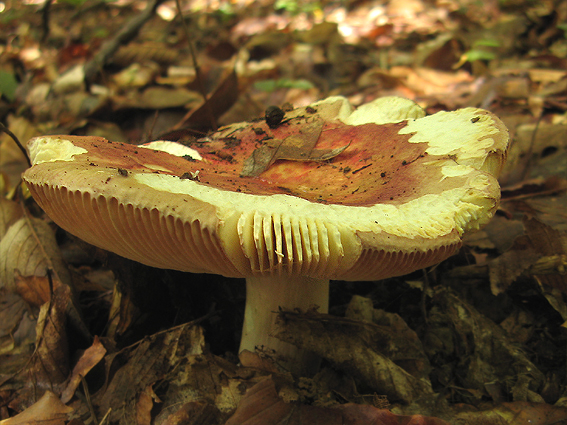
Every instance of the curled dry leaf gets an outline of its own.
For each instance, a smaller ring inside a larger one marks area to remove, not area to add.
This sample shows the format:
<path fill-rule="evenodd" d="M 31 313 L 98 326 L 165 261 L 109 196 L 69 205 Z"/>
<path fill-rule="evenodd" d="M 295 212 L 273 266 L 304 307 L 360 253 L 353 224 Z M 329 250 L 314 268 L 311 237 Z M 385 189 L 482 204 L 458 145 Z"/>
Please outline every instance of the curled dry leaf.
<path fill-rule="evenodd" d="M 246 177 L 251 177 L 258 176 L 265 171 L 277 160 L 310 161 L 323 161 L 331 159 L 342 153 L 349 145 L 332 149 L 314 149 L 323 129 L 324 124 L 324 120 L 315 116 L 313 120 L 309 120 L 304 117 L 295 118 L 289 125 L 297 128 L 297 132 L 288 136 L 284 140 L 276 139 L 269 139 L 261 146 L 253 151 L 251 155 L 244 161 L 241 176 Z"/>
<path fill-rule="evenodd" d="M 18 270 L 21 276 L 45 276 L 48 269 L 52 270 L 61 282 L 66 283 L 71 282 L 68 270 L 64 264 L 53 231 L 45 221 L 24 216 L 11 225 L 0 242 L 0 286 L 5 286 L 10 290 L 15 290 L 15 270 Z"/>
<path fill-rule="evenodd" d="M 61 285 L 58 289 L 54 291 L 51 302 L 43 304 L 40 310 L 36 328 L 37 337 L 36 340 L 36 353 L 31 363 L 29 373 L 34 374 L 34 380 L 38 385 L 52 388 L 54 385 L 61 384 L 67 379 L 69 371 L 68 342 L 66 328 L 66 312 L 71 301 L 71 295 L 69 286 Z"/>
<path fill-rule="evenodd" d="M 61 402 L 56 394 L 48 390 L 44 394 L 37 402 L 21 413 L 11 418 L 1 421 L 0 420 L 0 425 L 24 425 L 37 424 L 41 423 L 43 425 L 61 425 L 69 418 L 69 414 L 73 412 L 73 408 L 67 406 Z"/>
<path fill-rule="evenodd" d="M 99 363 L 106 353 L 106 348 L 101 343 L 98 337 L 96 335 L 91 346 L 84 352 L 79 360 L 74 367 L 67 386 L 61 396 L 61 400 L 64 404 L 70 401 L 81 380 L 95 365 Z"/>
<path fill-rule="evenodd" d="M 62 284 L 56 279 L 52 277 L 52 284 L 53 288 L 50 288 L 50 283 L 48 278 L 43 276 L 21 276 L 16 269 L 15 278 L 15 284 L 16 292 L 30 305 L 37 308 L 50 300 L 51 296 L 50 291 L 60 286 Z"/>

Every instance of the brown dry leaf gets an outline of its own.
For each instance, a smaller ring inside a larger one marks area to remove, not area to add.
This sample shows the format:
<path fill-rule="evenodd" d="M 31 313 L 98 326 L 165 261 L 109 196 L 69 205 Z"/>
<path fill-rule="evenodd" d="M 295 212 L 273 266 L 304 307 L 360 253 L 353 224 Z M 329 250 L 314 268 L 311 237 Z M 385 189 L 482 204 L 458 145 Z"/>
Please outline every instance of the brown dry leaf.
<path fill-rule="evenodd" d="M 4 286 L 11 290 L 15 290 L 16 269 L 22 276 L 45 276 L 48 269 L 52 270 L 56 277 L 62 282 L 68 284 L 70 280 L 69 272 L 63 262 L 59 248 L 56 242 L 54 232 L 44 220 L 24 216 L 14 223 L 8 230 L 0 242 L 0 286 Z"/>
<path fill-rule="evenodd" d="M 74 394 L 82 379 L 94 366 L 100 362 L 106 353 L 106 348 L 101 343 L 98 337 L 96 335 L 91 347 L 87 348 L 76 364 L 73 370 L 67 386 L 61 396 L 61 400 L 64 404 L 70 401 Z"/>
<path fill-rule="evenodd" d="M 157 397 L 154 392 L 151 385 L 149 385 L 140 392 L 136 405 L 136 425 L 151 425 L 152 417 L 151 412 L 154 406 L 154 401 Z"/>
<path fill-rule="evenodd" d="M 348 404 L 336 407 L 328 408 L 285 403 L 277 394 L 275 384 L 270 377 L 261 381 L 249 390 L 241 401 L 232 417 L 227 421 L 225 425 L 258 425 L 275 424 L 298 425 L 366 425 L 370 424 L 377 425 L 446 425 L 446 422 L 436 418 L 428 418 L 420 415 L 410 416 L 398 416 L 388 410 L 380 409 L 367 405 Z"/>
<path fill-rule="evenodd" d="M 416 378 L 391 360 L 388 355 L 395 351 L 405 349 L 388 345 L 394 338 L 387 327 L 311 312 L 305 313 L 281 312 L 279 318 L 283 325 L 273 336 L 312 352 L 332 363 L 335 367 L 344 371 L 379 394 L 385 394 L 391 402 L 398 401 L 408 403 L 419 397 L 433 394 L 430 382 L 426 379 Z M 407 353 L 410 357 L 415 354 Z"/>
<path fill-rule="evenodd" d="M 430 372 L 430 365 L 422 344 L 415 331 L 411 329 L 399 315 L 394 313 L 389 313 L 383 310 L 373 308 L 373 303 L 371 299 L 360 296 L 354 294 L 348 306 L 344 317 L 356 320 L 369 322 L 379 326 L 370 329 L 372 335 L 364 335 L 367 328 L 363 330 L 364 340 L 372 341 L 373 347 L 378 350 L 399 366 L 417 378 L 427 379 Z"/>
<path fill-rule="evenodd" d="M 297 128 L 297 134 L 290 135 L 283 140 L 275 139 L 270 139 L 266 140 L 264 145 L 254 150 L 251 156 L 244 161 L 241 176 L 248 177 L 258 176 L 278 160 L 307 161 L 323 161 L 331 159 L 342 153 L 349 145 L 334 149 L 314 149 L 322 131 L 324 124 L 324 120 L 316 116 L 313 121 L 304 123 L 302 119 L 299 123 L 293 123 Z"/>
<path fill-rule="evenodd" d="M 67 319 L 66 312 L 71 301 L 71 292 L 69 286 L 61 285 L 53 292 L 52 300 L 41 307 L 36 328 L 37 335 L 36 340 L 36 351 L 27 374 L 34 376 L 34 383 L 40 387 L 53 388 L 61 384 L 67 379 L 69 373 L 68 342 L 66 328 Z"/>
<path fill-rule="evenodd" d="M 0 240 L 2 240 L 10 226 L 16 222 L 23 215 L 21 206 L 17 203 L 13 201 L 8 200 L 4 198 L 0 198 Z"/>
<path fill-rule="evenodd" d="M 468 425 L 516 425 L 520 424 L 541 425 L 554 425 L 567 423 L 567 409 L 563 407 L 559 407 L 544 403 L 514 402 L 505 402 L 489 409 L 478 411 L 476 408 L 475 411 L 458 413 L 455 417 L 455 423 L 465 423 Z"/>
<path fill-rule="evenodd" d="M 219 425 L 225 422 L 221 420 L 221 415 L 214 405 L 201 401 L 194 401 L 182 405 L 181 408 L 174 413 L 168 416 L 162 423 L 162 425 Z"/>
<path fill-rule="evenodd" d="M 107 377 L 108 383 L 93 398 L 93 403 L 102 412 L 111 411 L 108 421 L 128 425 L 137 422 L 137 409 L 138 395 L 149 386 L 167 379 L 170 387 L 175 385 L 175 378 L 180 373 L 179 366 L 190 361 L 195 364 L 200 361 L 194 358 L 203 356 L 204 342 L 203 331 L 201 327 L 188 323 L 148 337 L 133 347 L 128 348 L 106 358 L 107 373 L 118 368 L 113 375 Z M 122 357 L 126 357 L 126 363 L 122 365 L 116 364 Z"/>
<path fill-rule="evenodd" d="M 509 151 L 507 161 L 504 167 L 501 181 L 513 184 L 521 181 L 528 177 L 540 177 L 547 178 L 554 175 L 565 176 L 565 153 L 567 149 L 567 140 L 565 136 L 567 132 L 567 122 L 549 122 L 543 120 L 539 122 L 532 122 L 518 125 L 515 129 L 514 142 Z"/>
<path fill-rule="evenodd" d="M 529 238 L 524 235 L 517 237 L 510 249 L 494 260 L 489 263 L 489 278 L 493 295 L 497 295 L 505 292 L 510 285 L 521 275 L 527 272 L 529 268 L 539 260 L 542 256 L 531 244 Z"/>
<path fill-rule="evenodd" d="M 0 288 L 0 356 L 7 354 L 15 354 L 15 350 L 22 347 L 33 344 L 35 340 L 35 328 L 31 323 L 27 314 L 25 304 L 21 297 L 5 288 Z M 9 368 L 10 360 L 0 357 L 0 375 L 16 371 Z M 22 355 L 21 358 L 24 358 L 24 363 L 27 357 Z"/>
<path fill-rule="evenodd" d="M 115 96 L 114 101 L 114 106 L 116 110 L 132 108 L 156 110 L 179 107 L 182 108 L 192 109 L 203 103 L 203 96 L 197 92 L 183 88 L 173 88 L 161 86 L 151 86 L 138 93 L 135 89 L 122 97 Z"/>
<path fill-rule="evenodd" d="M 64 425 L 69 418 L 69 415 L 73 412 L 73 408 L 66 406 L 61 402 L 56 394 L 48 390 L 44 394 L 37 402 L 21 413 L 11 418 L 0 421 L 0 425 L 31 425 L 35 424 L 48 425 Z"/>
<path fill-rule="evenodd" d="M 533 266 L 535 277 L 544 295 L 553 308 L 560 313 L 563 319 L 567 321 L 567 305 L 565 301 L 565 296 L 567 293 L 567 276 L 563 262 L 567 248 L 567 233 L 563 231 L 561 232 L 548 226 L 534 218 L 524 220 L 524 224 L 526 229 L 526 235 L 529 239 L 535 250 L 539 253 L 541 258 Z"/>
<path fill-rule="evenodd" d="M 515 185 L 502 188 L 502 199 L 507 201 L 527 198 L 535 196 L 550 195 L 567 191 L 567 179 L 555 175 L 545 179 L 540 179 L 542 178 L 525 180 Z"/>
<path fill-rule="evenodd" d="M 489 263 L 490 269 L 489 273 L 492 292 L 496 295 L 503 292 L 518 276 L 527 271 L 536 277 L 547 299 L 562 316 L 567 321 L 567 306 L 563 300 L 563 296 L 567 291 L 567 276 L 559 273 L 564 269 L 563 258 L 567 244 L 567 234 L 554 229 L 535 218 L 524 218 L 524 224 L 525 234 L 516 239 L 511 249 L 496 259 Z"/>
<path fill-rule="evenodd" d="M 14 186 L 20 179 L 20 175 L 28 166 L 22 152 L 10 136 L 4 133 L 0 133 L 0 169 L 10 177 L 10 181 Z M 34 124 L 26 118 L 10 114 L 7 118 L 8 127 L 16 136 L 23 143 L 33 137 L 40 134 Z"/>
<path fill-rule="evenodd" d="M 430 358 L 434 356 L 445 356 L 459 359 L 457 375 L 461 377 L 454 385 L 481 391 L 485 391 L 485 384 L 489 382 L 502 383 L 502 387 L 519 393 L 522 388 L 526 394 L 533 394 L 532 389 L 538 389 L 544 381 L 544 376 L 511 337 L 500 327 L 477 311 L 474 307 L 446 289 L 439 289 L 434 296 L 435 305 L 430 313 L 428 330 L 423 342 Z"/>
<path fill-rule="evenodd" d="M 238 81 L 238 77 L 234 68 L 229 67 L 223 71 L 218 84 L 212 93 L 208 94 L 208 99 L 200 105 L 197 106 L 187 113 L 180 122 L 173 127 L 173 131 L 186 127 L 197 129 L 208 129 L 216 126 L 216 120 L 236 102 L 239 94 Z M 171 140 L 165 136 L 160 136 L 166 140 Z M 211 123 L 213 119 L 215 123 Z"/>
<path fill-rule="evenodd" d="M 43 276 L 21 276 L 16 269 L 15 276 L 15 287 L 16 291 L 28 305 L 39 308 L 42 305 L 50 300 L 51 296 L 51 290 L 60 286 L 62 284 L 56 279 L 52 279 L 53 288 L 50 288 L 50 282 L 48 278 Z"/>
<path fill-rule="evenodd" d="M 178 59 L 179 55 L 179 51 L 177 48 L 173 48 L 164 43 L 152 42 L 146 42 L 144 43 L 131 43 L 119 47 L 112 57 L 112 61 L 117 65 L 125 67 L 134 63 L 153 62 L 163 65 L 169 65 L 175 63 Z"/>

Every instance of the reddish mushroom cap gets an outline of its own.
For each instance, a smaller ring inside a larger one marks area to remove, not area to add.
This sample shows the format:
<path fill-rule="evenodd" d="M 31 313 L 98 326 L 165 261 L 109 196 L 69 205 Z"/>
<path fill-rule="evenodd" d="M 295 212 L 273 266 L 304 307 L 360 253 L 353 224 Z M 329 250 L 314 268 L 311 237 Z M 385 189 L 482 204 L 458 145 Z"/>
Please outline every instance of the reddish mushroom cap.
<path fill-rule="evenodd" d="M 463 233 L 479 228 L 491 218 L 499 201 L 499 188 L 496 178 L 504 162 L 509 136 L 503 123 L 491 113 L 474 107 L 426 116 L 414 102 L 396 98 L 382 98 L 354 110 L 345 98 L 335 97 L 287 113 L 280 125 L 272 129 L 263 121 L 230 125 L 190 146 L 200 155 L 181 156 L 95 137 L 47 136 L 32 139 L 28 145 L 34 165 L 23 176 L 36 201 L 58 225 L 88 242 L 151 266 L 194 272 L 214 273 L 232 277 L 264 276 L 274 274 L 311 277 L 321 279 L 372 280 L 403 274 L 435 264 L 453 254 L 460 245 Z M 269 162 L 263 170 L 261 164 L 267 154 Z M 249 174 L 251 161 L 258 166 Z"/>

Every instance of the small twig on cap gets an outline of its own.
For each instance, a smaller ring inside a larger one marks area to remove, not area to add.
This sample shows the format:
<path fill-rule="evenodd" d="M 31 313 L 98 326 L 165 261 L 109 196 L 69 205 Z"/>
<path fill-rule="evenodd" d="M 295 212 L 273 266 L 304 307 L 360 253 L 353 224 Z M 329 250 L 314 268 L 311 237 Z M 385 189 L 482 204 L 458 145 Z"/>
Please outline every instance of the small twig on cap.
<path fill-rule="evenodd" d="M 0 123 L 0 131 L 4 132 L 5 133 L 12 138 L 24 155 L 26 159 L 28 166 L 32 167 L 31 166 L 31 162 L 30 159 L 26 150 L 20 142 L 16 135 L 10 130 L 2 123 Z"/>

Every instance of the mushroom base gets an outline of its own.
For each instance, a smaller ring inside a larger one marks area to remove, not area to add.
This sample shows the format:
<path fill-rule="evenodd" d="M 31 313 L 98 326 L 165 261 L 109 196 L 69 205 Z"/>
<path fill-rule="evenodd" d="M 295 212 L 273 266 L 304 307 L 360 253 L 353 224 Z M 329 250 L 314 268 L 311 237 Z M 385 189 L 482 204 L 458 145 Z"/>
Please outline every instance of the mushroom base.
<path fill-rule="evenodd" d="M 305 311 L 317 305 L 319 313 L 327 313 L 329 297 L 329 280 L 320 280 L 304 277 L 269 276 L 271 277 L 251 277 L 247 278 L 246 304 L 240 352 L 246 350 L 254 352 L 256 347 L 274 351 L 278 364 L 290 372 L 305 375 L 310 375 L 318 369 L 319 361 L 318 357 L 309 352 L 271 336 L 276 326 L 277 313 L 280 309 L 292 311 L 297 308 Z"/>

